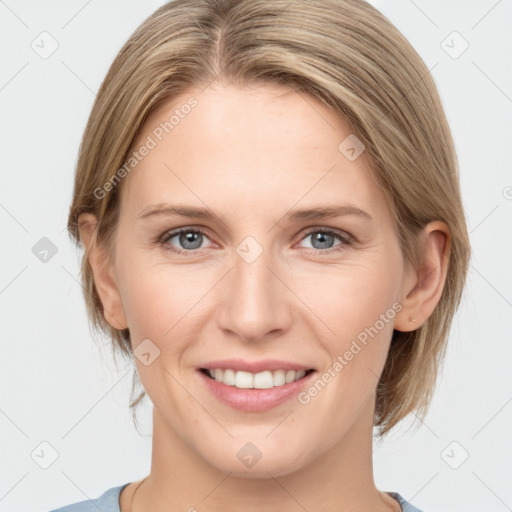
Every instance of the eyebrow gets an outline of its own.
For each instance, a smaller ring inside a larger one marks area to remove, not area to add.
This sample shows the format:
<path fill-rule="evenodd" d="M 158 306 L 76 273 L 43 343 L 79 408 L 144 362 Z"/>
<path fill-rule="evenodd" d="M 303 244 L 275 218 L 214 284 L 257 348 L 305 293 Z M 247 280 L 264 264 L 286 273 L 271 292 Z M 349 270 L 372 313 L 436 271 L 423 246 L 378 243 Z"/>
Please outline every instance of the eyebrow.
<path fill-rule="evenodd" d="M 355 215 L 370 221 L 374 218 L 367 212 L 351 204 L 336 206 L 308 208 L 310 209 L 291 210 L 284 216 L 284 220 L 290 222 L 302 220 L 311 220 L 332 218 L 350 215 Z M 137 219 L 144 220 L 156 216 L 179 216 L 189 218 L 193 218 L 210 220 L 219 219 L 219 216 L 207 208 L 186 206 L 187 205 L 173 205 L 165 203 L 160 203 L 144 208 Z"/>

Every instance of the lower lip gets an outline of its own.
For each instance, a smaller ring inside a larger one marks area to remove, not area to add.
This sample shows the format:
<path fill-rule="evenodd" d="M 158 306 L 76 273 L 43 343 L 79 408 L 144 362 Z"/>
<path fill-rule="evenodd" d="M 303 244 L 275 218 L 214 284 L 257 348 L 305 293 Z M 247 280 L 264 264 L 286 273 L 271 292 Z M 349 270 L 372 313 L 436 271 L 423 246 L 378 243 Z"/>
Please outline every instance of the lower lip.
<path fill-rule="evenodd" d="M 263 412 L 278 406 L 289 400 L 298 394 L 309 382 L 316 372 L 314 371 L 294 382 L 271 388 L 265 389 L 244 389 L 233 386 L 226 385 L 207 376 L 202 371 L 198 370 L 199 375 L 201 376 L 207 387 L 216 397 L 226 404 L 236 409 L 247 412 Z"/>

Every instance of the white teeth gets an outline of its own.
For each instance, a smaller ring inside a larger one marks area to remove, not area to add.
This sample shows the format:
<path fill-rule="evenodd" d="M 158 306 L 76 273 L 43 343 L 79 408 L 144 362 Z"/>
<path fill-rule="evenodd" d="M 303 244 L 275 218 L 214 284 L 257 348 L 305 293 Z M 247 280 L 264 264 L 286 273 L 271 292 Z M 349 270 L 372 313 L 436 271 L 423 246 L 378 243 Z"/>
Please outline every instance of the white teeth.
<path fill-rule="evenodd" d="M 231 369 L 208 369 L 208 374 L 217 381 L 230 386 L 235 386 L 242 389 L 267 389 L 284 385 L 295 381 L 305 376 L 305 370 L 296 371 L 292 370 L 281 370 L 269 371 L 269 370 L 254 374 L 246 371 L 235 371 Z"/>
<path fill-rule="evenodd" d="M 266 389 L 274 387 L 273 381 L 273 377 L 272 372 L 268 371 L 264 371 L 254 375 L 254 381 L 253 387 L 257 389 Z"/>
<path fill-rule="evenodd" d="M 278 370 L 273 373 L 273 385 L 276 386 L 280 386 L 285 384 L 285 371 L 283 370 Z"/>
<path fill-rule="evenodd" d="M 235 386 L 238 388 L 253 388 L 253 374 L 248 372 L 242 371 L 237 371 L 235 377 Z"/>
<path fill-rule="evenodd" d="M 235 371 L 230 369 L 225 369 L 227 370 L 224 370 L 223 380 L 219 380 L 219 382 L 223 382 L 227 385 L 234 386 L 236 381 Z"/>

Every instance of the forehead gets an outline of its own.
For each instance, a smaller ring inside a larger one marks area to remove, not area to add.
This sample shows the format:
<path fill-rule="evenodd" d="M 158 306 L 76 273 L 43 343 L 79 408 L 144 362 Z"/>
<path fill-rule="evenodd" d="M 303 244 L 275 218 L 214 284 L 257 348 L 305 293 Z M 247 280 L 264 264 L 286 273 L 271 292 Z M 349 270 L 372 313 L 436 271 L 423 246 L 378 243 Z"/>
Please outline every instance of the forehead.
<path fill-rule="evenodd" d="M 274 205 L 289 208 L 299 200 L 304 207 L 310 204 L 339 204 L 343 200 L 364 204 L 367 209 L 384 207 L 382 194 L 371 178 L 368 161 L 364 152 L 356 160 L 349 160 L 340 148 L 340 143 L 352 136 L 348 126 L 328 107 L 317 99 L 284 86 L 274 85 L 243 87 L 216 85 L 202 89 L 194 88 L 163 104 L 147 118 L 133 146 L 134 151 L 145 145 L 152 147 L 129 174 L 122 202 L 131 205 L 130 210 L 141 210 L 149 204 L 166 200 L 183 201 L 199 206 L 227 206 L 227 202 L 240 212 L 245 207 L 267 211 Z"/>

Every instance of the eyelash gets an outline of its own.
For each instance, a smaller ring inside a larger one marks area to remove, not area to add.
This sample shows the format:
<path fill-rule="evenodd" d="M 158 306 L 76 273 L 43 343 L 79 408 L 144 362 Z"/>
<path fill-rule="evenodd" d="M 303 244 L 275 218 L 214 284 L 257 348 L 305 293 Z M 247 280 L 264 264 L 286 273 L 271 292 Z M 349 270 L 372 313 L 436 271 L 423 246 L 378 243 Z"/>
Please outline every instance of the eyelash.
<path fill-rule="evenodd" d="M 330 228 L 320 227 L 316 227 L 305 234 L 299 241 L 301 241 L 315 233 L 322 233 L 332 235 L 342 242 L 341 244 L 329 249 L 323 250 L 311 248 L 306 248 L 315 255 L 325 255 L 330 254 L 344 250 L 354 242 L 354 238 L 346 233 L 339 232 Z M 185 227 L 166 232 L 160 237 L 159 242 L 163 249 L 178 254 L 188 254 L 192 255 L 199 252 L 201 249 L 185 250 L 178 250 L 167 242 L 182 233 L 198 233 L 208 237 L 207 232 L 199 228 L 193 228 Z"/>

